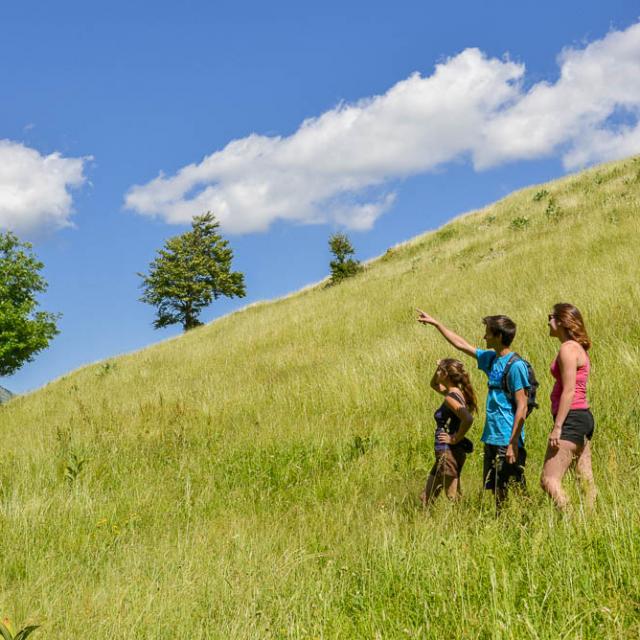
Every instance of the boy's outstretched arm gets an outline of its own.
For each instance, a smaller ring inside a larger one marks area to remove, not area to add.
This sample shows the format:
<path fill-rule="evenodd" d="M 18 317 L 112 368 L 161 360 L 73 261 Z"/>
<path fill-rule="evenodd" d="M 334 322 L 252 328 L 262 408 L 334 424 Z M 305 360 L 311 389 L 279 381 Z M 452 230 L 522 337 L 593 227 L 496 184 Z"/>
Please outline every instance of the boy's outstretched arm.
<path fill-rule="evenodd" d="M 419 315 L 418 318 L 418 322 L 436 327 L 438 330 L 449 343 L 457 349 L 472 357 L 476 358 L 476 348 L 469 343 L 463 338 L 459 336 L 428 314 L 420 309 L 416 309 Z"/>

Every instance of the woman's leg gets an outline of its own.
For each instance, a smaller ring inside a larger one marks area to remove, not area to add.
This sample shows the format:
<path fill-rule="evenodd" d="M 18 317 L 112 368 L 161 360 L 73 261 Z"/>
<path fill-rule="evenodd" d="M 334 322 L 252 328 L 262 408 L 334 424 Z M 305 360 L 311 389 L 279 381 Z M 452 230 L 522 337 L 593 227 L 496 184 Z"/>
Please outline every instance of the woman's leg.
<path fill-rule="evenodd" d="M 422 504 L 426 507 L 429 503 L 439 495 L 443 487 L 442 476 L 431 474 L 428 477 L 426 485 L 421 497 Z"/>
<path fill-rule="evenodd" d="M 543 489 L 553 500 L 555 504 L 560 510 L 564 510 L 567 506 L 569 501 L 568 497 L 561 487 L 562 480 L 579 448 L 575 443 L 560 439 L 558 448 L 553 448 L 548 445 L 544 463 L 541 480 L 541 485 Z"/>
<path fill-rule="evenodd" d="M 457 477 L 453 477 L 445 476 L 444 480 L 444 484 L 446 495 L 449 500 L 457 500 L 460 494 L 459 489 L 459 480 Z"/>
<path fill-rule="evenodd" d="M 460 475 L 466 460 L 466 453 L 456 448 L 450 450 L 446 458 L 447 464 L 444 473 L 444 479 L 445 491 L 448 499 L 454 501 L 461 497 L 461 488 Z"/>
<path fill-rule="evenodd" d="M 597 495 L 597 489 L 594 481 L 592 469 L 590 442 L 587 440 L 586 444 L 578 455 L 575 472 L 577 477 L 581 482 L 581 486 L 585 494 L 587 509 L 593 509 Z"/>

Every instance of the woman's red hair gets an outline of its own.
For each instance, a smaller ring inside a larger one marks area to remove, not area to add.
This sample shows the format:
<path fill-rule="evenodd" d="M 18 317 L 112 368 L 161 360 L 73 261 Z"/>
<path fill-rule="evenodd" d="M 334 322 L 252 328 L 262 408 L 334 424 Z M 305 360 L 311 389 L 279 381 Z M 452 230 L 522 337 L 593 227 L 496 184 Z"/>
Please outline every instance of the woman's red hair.
<path fill-rule="evenodd" d="M 570 338 L 578 342 L 587 352 L 592 344 L 585 327 L 581 312 L 573 305 L 568 303 L 556 303 L 553 308 L 553 314 L 557 321 L 567 332 Z"/>

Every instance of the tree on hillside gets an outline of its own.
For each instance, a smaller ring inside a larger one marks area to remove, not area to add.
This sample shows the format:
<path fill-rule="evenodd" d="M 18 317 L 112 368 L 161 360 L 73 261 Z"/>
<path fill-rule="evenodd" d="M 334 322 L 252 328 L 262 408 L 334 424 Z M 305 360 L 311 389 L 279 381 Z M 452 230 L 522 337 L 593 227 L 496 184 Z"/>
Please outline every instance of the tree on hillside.
<path fill-rule="evenodd" d="M 140 300 L 158 308 L 154 325 L 156 329 L 180 323 L 186 331 L 202 324 L 199 319 L 200 312 L 218 297 L 245 297 L 244 274 L 231 271 L 233 252 L 228 243 L 218 232 L 219 224 L 211 212 L 193 218 L 191 230 L 168 240 L 150 265 L 149 275 L 139 274 L 143 279 L 142 285 L 144 292 Z"/>
<path fill-rule="evenodd" d="M 32 244 L 25 242 L 21 242 L 12 232 L 0 233 L 0 376 L 11 375 L 27 362 L 32 361 L 36 354 L 45 349 L 58 331 L 56 324 L 59 315 L 36 310 L 37 306 L 36 295 L 47 290 L 47 283 L 39 273 L 44 265 L 32 254 Z"/>
<path fill-rule="evenodd" d="M 330 284 L 336 284 L 349 277 L 356 275 L 362 268 L 359 261 L 349 257 L 354 255 L 355 251 L 347 235 L 343 233 L 335 233 L 329 237 L 329 247 L 331 252 L 334 256 L 334 260 L 330 261 L 330 267 L 331 273 Z"/>

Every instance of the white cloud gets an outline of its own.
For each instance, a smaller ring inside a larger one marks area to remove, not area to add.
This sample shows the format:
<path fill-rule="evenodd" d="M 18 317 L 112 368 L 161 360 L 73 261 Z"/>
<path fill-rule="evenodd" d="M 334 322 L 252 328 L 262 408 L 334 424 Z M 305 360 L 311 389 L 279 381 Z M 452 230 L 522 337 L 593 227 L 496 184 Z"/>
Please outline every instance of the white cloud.
<path fill-rule="evenodd" d="M 596 128 L 585 133 L 581 141 L 565 154 L 564 163 L 567 168 L 575 168 L 601 161 L 613 160 L 640 153 L 640 123 L 633 126 L 618 126 L 614 131 Z"/>
<path fill-rule="evenodd" d="M 436 66 L 434 73 L 426 78 L 417 73 L 391 87 L 386 94 L 339 106 L 304 123 L 290 137 L 253 135 L 234 141 L 195 164 L 185 166 L 172 176 L 162 174 L 144 185 L 132 187 L 125 196 L 126 207 L 145 215 L 159 216 L 171 223 L 184 223 L 207 209 L 215 212 L 227 231 L 234 233 L 262 231 L 277 219 L 308 223 L 331 221 L 356 229 L 368 229 L 394 202 L 393 180 L 430 171 L 467 156 L 478 170 L 511 161 L 536 158 L 561 153 L 567 168 L 640 151 L 640 131 L 637 125 L 640 103 L 640 23 L 624 31 L 614 32 L 582 49 L 566 49 L 559 57 L 560 74 L 556 83 L 540 82 L 527 89 L 524 85 L 525 67 L 508 59 L 490 59 L 477 49 L 468 49 Z M 611 119 L 622 108 L 635 123 L 618 126 Z"/>
<path fill-rule="evenodd" d="M 486 125 L 483 143 L 474 150 L 475 167 L 482 168 L 512 160 L 541 157 L 558 151 L 562 147 L 565 166 L 573 168 L 592 162 L 620 157 L 640 151 L 636 134 L 631 127 L 617 127 L 608 119 L 622 108 L 637 121 L 640 110 L 640 23 L 622 32 L 613 32 L 581 50 L 567 49 L 559 56 L 560 78 L 553 84 L 540 82 L 521 95 L 516 103 L 496 114 Z"/>
<path fill-rule="evenodd" d="M 70 190 L 81 186 L 85 180 L 83 173 L 84 163 L 89 158 L 64 158 L 58 152 L 46 156 L 20 143 L 8 140 L 0 140 L 0 229 L 10 230 L 18 232 L 28 232 L 44 226 L 59 228 L 70 224 L 69 218 L 72 212 L 72 198 Z"/>

